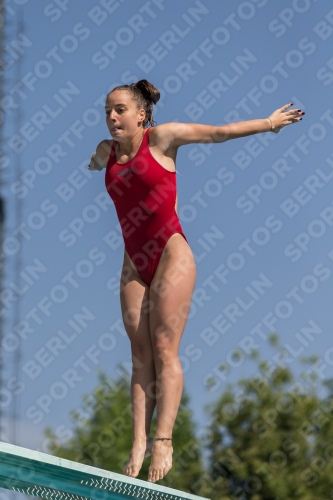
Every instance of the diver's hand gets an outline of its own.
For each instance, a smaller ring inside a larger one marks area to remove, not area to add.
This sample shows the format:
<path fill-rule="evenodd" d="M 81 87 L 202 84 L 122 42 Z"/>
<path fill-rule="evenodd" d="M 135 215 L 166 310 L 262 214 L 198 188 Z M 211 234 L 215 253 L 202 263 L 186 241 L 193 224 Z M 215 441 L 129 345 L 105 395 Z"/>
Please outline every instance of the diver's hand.
<path fill-rule="evenodd" d="M 293 104 L 292 103 L 284 106 L 278 109 L 272 113 L 269 117 L 269 119 L 272 124 L 274 128 L 271 130 L 276 133 L 277 133 L 284 127 L 291 124 L 298 122 L 303 119 L 300 117 L 306 113 L 299 109 L 295 109 L 287 111 Z"/>
<path fill-rule="evenodd" d="M 102 162 L 100 158 L 97 154 L 98 153 L 94 152 L 91 157 L 90 163 L 88 167 L 89 170 L 101 170 L 106 167 L 105 166 Z"/>

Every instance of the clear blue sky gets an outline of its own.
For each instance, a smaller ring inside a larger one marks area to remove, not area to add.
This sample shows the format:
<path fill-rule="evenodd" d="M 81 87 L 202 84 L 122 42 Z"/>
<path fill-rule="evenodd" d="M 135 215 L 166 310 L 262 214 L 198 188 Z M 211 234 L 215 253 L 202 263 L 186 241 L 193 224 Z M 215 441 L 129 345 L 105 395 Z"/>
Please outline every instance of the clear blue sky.
<path fill-rule="evenodd" d="M 333 360 L 332 342 L 333 220 L 333 152 L 332 147 L 333 115 L 332 4 L 328 1 L 273 1 L 227 2 L 197 1 L 169 2 L 157 0 L 139 2 L 121 1 L 8 1 L 7 55 L 4 142 L 2 163 L 7 212 L 7 236 L 12 238 L 19 224 L 15 216 L 15 200 L 21 200 L 23 207 L 21 292 L 13 274 L 16 239 L 8 240 L 5 283 L 13 292 L 13 301 L 21 295 L 21 350 L 22 354 L 19 378 L 25 389 L 20 393 L 19 444 L 42 450 L 45 426 L 71 428 L 70 411 L 80 405 L 83 393 L 91 391 L 97 383 L 96 371 L 99 366 L 112 378 L 118 378 L 117 366 L 130 367 L 130 345 L 121 328 L 121 314 L 117 285 L 123 257 L 123 243 L 112 249 L 108 235 L 113 230 L 120 234 L 115 209 L 105 195 L 104 172 L 88 172 L 88 160 L 101 140 L 109 137 L 103 115 L 103 100 L 107 91 L 116 85 L 146 78 L 161 90 L 162 98 L 155 110 L 156 123 L 175 121 L 215 124 L 266 117 L 277 108 L 291 102 L 306 111 L 302 123 L 285 128 L 279 135 L 263 134 L 216 145 L 192 145 L 181 148 L 177 160 L 178 204 L 181 224 L 197 260 L 197 282 L 190 316 L 183 336 L 180 352 L 195 419 L 200 430 L 207 420 L 203 405 L 214 400 L 229 383 L 255 372 L 253 364 L 233 359 L 232 352 L 257 345 L 263 358 L 279 363 L 268 343 L 269 332 L 277 332 L 288 353 L 286 361 L 296 375 L 300 373 L 299 356 L 319 355 L 321 361 L 315 368 L 325 378 L 332 374 Z M 3 297 L 5 325 L 6 343 L 3 347 L 7 381 L 12 376 L 18 327 L 13 320 L 14 303 L 7 292 Z M 210 392 L 205 385 L 207 375 L 220 373 L 220 385 Z M 10 416 L 15 388 L 8 386 L 3 412 Z M 16 22 L 21 12 L 24 17 L 24 35 L 17 33 Z M 74 316 L 79 313 L 86 315 L 86 326 L 79 328 Z M 17 154 L 21 153 L 22 179 L 16 178 Z M 230 364 L 228 373 L 217 372 L 222 362 Z M 21 116 L 20 132 L 16 127 L 18 112 Z M 78 379 L 71 378 L 76 367 Z M 34 276 L 31 265 L 39 269 Z"/>

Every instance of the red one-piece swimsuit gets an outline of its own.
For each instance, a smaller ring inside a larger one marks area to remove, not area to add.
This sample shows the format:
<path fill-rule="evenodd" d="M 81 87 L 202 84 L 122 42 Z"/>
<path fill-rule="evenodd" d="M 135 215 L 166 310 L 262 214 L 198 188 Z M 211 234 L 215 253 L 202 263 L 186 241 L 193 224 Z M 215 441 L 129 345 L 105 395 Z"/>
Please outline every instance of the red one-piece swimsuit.
<path fill-rule="evenodd" d="M 179 233 L 187 240 L 183 232 L 179 219 L 175 210 L 176 196 L 176 173 L 169 171 L 156 161 L 150 152 L 148 139 L 150 128 L 145 130 L 142 142 L 135 156 L 127 162 L 119 164 L 116 160 L 115 151 L 116 141 L 113 142 L 105 174 L 105 182 L 106 188 L 114 203 L 121 228 L 124 241 L 124 246 L 139 274 L 146 284 L 150 285 L 156 270 L 164 248 L 169 238 L 175 233 Z"/>

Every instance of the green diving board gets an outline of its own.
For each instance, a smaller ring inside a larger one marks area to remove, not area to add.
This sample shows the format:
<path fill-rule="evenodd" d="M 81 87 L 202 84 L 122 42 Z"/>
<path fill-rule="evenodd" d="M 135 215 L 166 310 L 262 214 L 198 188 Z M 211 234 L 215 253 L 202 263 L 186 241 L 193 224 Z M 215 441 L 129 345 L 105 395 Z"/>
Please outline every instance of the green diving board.
<path fill-rule="evenodd" d="M 50 500 L 81 500 L 85 499 L 102 500 L 133 500 L 137 499 L 150 500 L 208 500 L 201 497 L 152 483 L 71 461 L 3 442 L 0 442 L 0 488 L 4 488 Z"/>

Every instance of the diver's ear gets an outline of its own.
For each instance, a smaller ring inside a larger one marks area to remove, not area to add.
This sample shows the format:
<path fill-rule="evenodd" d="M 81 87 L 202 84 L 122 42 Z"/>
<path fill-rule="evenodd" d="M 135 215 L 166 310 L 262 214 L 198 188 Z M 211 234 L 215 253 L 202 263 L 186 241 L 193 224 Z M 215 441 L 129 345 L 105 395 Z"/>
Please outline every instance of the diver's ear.
<path fill-rule="evenodd" d="M 138 109 L 138 121 L 142 123 L 144 122 L 146 115 L 146 113 L 144 109 L 142 107 L 139 111 Z"/>

